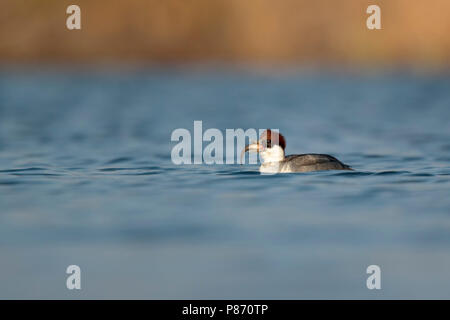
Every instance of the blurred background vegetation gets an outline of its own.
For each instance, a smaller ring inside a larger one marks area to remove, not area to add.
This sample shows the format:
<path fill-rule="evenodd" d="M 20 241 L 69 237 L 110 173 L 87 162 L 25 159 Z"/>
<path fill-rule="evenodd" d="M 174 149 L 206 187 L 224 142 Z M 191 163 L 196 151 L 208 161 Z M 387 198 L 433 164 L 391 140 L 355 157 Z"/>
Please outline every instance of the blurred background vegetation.
<path fill-rule="evenodd" d="M 148 0 L 2 0 L 0 6 L 0 63 L 70 62 L 113 62 L 176 63 L 212 61 L 217 62 L 286 63 L 321 63 L 369 65 L 400 64 L 441 67 L 448 64 L 450 55 L 450 0 L 340 0 Z M 71 4 L 80 5 L 82 13 L 82 29 L 71 31 L 66 28 L 66 8 Z M 382 30 L 367 30 L 366 25 L 366 7 L 374 3 L 381 7 Z"/>

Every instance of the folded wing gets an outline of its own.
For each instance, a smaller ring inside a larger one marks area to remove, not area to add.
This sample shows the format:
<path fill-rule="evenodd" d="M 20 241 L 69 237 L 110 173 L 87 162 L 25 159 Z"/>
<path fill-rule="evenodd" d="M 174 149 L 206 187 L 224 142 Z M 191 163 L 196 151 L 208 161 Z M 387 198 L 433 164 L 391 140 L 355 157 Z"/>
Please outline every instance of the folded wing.
<path fill-rule="evenodd" d="M 290 155 L 284 158 L 283 164 L 284 170 L 288 170 L 292 172 L 306 172 L 310 171 L 331 170 L 352 170 L 349 166 L 344 164 L 332 156 L 324 154 L 301 154 L 299 155 Z"/>

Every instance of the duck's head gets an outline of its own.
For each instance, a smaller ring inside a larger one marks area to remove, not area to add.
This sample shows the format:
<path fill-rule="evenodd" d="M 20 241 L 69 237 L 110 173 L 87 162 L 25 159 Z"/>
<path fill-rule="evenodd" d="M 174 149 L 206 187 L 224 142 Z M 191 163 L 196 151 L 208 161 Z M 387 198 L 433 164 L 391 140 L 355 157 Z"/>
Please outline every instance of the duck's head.
<path fill-rule="evenodd" d="M 283 135 L 277 132 L 268 129 L 263 132 L 258 142 L 254 142 L 250 144 L 245 146 L 245 148 L 242 152 L 241 159 L 242 164 L 242 156 L 247 152 L 258 152 L 263 163 L 264 162 L 278 162 L 283 160 L 285 156 L 285 150 L 286 144 L 285 139 Z"/>

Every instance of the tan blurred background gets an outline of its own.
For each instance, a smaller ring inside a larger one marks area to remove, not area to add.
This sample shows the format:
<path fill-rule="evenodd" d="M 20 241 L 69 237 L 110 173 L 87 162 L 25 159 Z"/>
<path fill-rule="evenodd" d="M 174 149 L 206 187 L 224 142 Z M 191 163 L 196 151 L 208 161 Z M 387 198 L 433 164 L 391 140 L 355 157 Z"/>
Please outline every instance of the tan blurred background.
<path fill-rule="evenodd" d="M 0 59 L 1 63 L 40 62 L 154 62 L 158 63 L 212 61 L 290 63 L 387 64 L 394 63 L 430 66 L 447 66 L 450 61 L 450 0 L 444 0 L 283 0 L 120 0 L 2 0 L 0 6 Z M 82 30 L 69 31 L 66 27 L 66 7 L 71 4 L 80 5 L 82 13 Z M 381 6 L 382 30 L 367 30 L 366 25 L 366 9 L 371 3 Z"/>

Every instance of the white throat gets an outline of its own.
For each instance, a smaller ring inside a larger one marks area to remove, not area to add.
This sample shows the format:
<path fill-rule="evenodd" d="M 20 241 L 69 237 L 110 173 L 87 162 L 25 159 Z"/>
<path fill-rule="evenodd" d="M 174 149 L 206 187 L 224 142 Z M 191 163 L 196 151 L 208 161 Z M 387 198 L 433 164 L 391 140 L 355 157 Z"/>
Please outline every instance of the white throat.
<path fill-rule="evenodd" d="M 283 149 L 278 145 L 275 145 L 270 148 L 263 150 L 265 151 L 260 152 L 260 157 L 263 163 L 278 162 L 283 161 L 285 157 L 285 154 Z"/>

